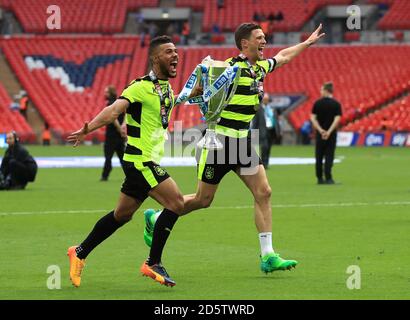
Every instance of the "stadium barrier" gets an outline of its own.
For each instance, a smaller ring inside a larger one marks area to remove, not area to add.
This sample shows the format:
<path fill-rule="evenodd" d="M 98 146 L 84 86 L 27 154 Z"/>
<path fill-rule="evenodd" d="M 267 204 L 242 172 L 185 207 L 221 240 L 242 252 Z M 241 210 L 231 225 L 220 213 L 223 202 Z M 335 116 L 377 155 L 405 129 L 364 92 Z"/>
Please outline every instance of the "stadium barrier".
<path fill-rule="evenodd" d="M 337 142 L 337 146 L 341 147 L 356 146 L 379 147 L 383 146 L 385 147 L 389 146 L 398 147 L 410 147 L 410 133 L 404 132 L 370 132 L 366 133 L 350 132 L 342 131 L 338 133 Z"/>

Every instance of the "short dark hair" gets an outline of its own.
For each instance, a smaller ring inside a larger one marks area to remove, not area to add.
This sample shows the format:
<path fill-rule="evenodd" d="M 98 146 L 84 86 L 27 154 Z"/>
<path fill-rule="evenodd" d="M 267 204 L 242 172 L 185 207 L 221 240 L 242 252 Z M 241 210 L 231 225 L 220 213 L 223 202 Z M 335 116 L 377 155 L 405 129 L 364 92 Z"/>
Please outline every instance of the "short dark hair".
<path fill-rule="evenodd" d="M 172 39 L 168 36 L 164 35 L 160 36 L 158 36 L 153 38 L 150 42 L 149 48 L 149 52 L 148 52 L 150 60 L 151 60 L 153 54 L 156 48 L 163 44 L 169 43 L 173 43 Z"/>
<path fill-rule="evenodd" d="M 235 34 L 235 41 L 236 45 L 239 50 L 242 50 L 241 40 L 244 39 L 248 40 L 250 37 L 253 30 L 262 29 L 258 24 L 252 23 L 243 23 L 236 29 Z"/>
<path fill-rule="evenodd" d="M 324 90 L 332 94 L 333 94 L 334 88 L 333 82 L 325 82 L 323 85 L 323 90 Z"/>

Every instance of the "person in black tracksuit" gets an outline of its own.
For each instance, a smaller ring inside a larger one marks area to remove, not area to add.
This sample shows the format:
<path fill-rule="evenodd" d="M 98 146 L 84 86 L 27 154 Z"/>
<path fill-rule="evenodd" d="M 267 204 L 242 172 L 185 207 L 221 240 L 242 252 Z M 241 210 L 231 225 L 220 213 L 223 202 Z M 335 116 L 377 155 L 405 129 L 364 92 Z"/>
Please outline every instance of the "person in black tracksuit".
<path fill-rule="evenodd" d="M 316 101 L 312 109 L 311 120 L 313 125 L 316 130 L 316 146 L 315 150 L 316 162 L 316 175 L 318 184 L 334 184 L 331 170 L 332 170 L 337 139 L 337 128 L 341 118 L 342 112 L 341 104 L 333 98 L 333 83 L 327 82 L 322 86 L 321 91 L 322 98 Z M 324 170 L 325 180 L 323 180 L 323 158 L 325 158 Z"/>
<path fill-rule="evenodd" d="M 104 151 L 105 161 L 100 181 L 107 181 L 110 173 L 112 169 L 112 158 L 115 152 L 119 159 L 122 167 L 123 165 L 123 159 L 125 144 L 125 139 L 126 135 L 123 131 L 121 127 L 124 120 L 124 114 L 121 114 L 114 122 L 106 126 L 106 131 L 104 147 Z M 107 102 L 107 106 L 111 105 L 117 98 L 116 89 L 112 86 L 108 86 L 105 90 L 105 97 Z"/>
<path fill-rule="evenodd" d="M 20 189 L 24 189 L 28 182 L 34 182 L 37 172 L 37 163 L 24 147 L 19 142 L 18 135 L 14 132 L 7 133 L 6 141 L 9 147 L 6 151 L 0 167 L 0 189 L 4 190 Z"/>

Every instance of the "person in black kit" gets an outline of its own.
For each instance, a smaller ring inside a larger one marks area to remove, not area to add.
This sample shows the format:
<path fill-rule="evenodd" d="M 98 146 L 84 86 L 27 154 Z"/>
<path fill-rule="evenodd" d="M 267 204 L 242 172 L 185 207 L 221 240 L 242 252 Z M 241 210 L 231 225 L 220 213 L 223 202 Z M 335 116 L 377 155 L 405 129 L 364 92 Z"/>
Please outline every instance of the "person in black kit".
<path fill-rule="evenodd" d="M 106 126 L 106 131 L 104 147 L 104 151 L 105 161 L 102 174 L 100 181 L 107 181 L 110 173 L 112 169 L 112 163 L 111 161 L 115 151 L 120 161 L 122 167 L 123 165 L 123 157 L 125 145 L 124 143 L 126 138 L 125 131 L 121 127 L 124 120 L 124 114 L 121 114 L 114 122 Z M 108 86 L 105 90 L 105 97 L 107 102 L 107 106 L 111 105 L 117 98 L 116 91 L 114 86 Z"/>
<path fill-rule="evenodd" d="M 28 182 L 33 182 L 35 179 L 37 171 L 37 164 L 33 158 L 23 146 L 19 144 L 19 139 L 16 133 L 14 131 L 7 134 L 6 141 L 9 147 L 6 151 L 0 167 L 0 190 L 11 190 L 24 189 Z"/>
<path fill-rule="evenodd" d="M 311 118 L 311 122 L 316 130 L 316 146 L 315 150 L 316 162 L 316 175 L 318 180 L 318 184 L 334 184 L 331 170 L 333 165 L 335 151 L 337 138 L 337 128 L 341 118 L 342 110 L 340 103 L 333 98 L 333 92 L 334 90 L 332 82 L 326 82 L 321 89 L 321 94 L 322 98 L 316 101 L 313 107 Z M 323 158 L 325 158 L 324 172 L 325 176 L 325 180 L 323 180 Z"/>

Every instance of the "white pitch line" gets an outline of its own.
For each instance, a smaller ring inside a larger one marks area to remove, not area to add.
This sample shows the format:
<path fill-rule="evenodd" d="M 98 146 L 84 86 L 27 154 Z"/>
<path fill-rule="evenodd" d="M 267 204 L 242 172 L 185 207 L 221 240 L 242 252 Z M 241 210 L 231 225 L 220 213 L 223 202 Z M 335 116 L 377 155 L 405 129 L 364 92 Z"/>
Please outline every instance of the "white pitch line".
<path fill-rule="evenodd" d="M 391 202 L 385 201 L 387 202 L 362 202 L 340 203 L 302 204 L 272 204 L 271 208 L 314 208 L 337 207 L 350 207 L 373 206 L 410 206 L 410 201 L 399 201 Z M 38 211 L 16 212 L 0 212 L 0 216 L 15 215 L 33 215 L 40 214 L 38 215 L 51 214 L 62 214 L 93 213 L 102 213 L 107 212 L 107 209 L 98 209 L 94 210 L 72 210 Z M 243 206 L 211 206 L 205 210 L 234 209 L 251 209 L 255 207 L 248 205 Z M 140 208 L 139 211 L 143 211 L 149 208 Z"/>

